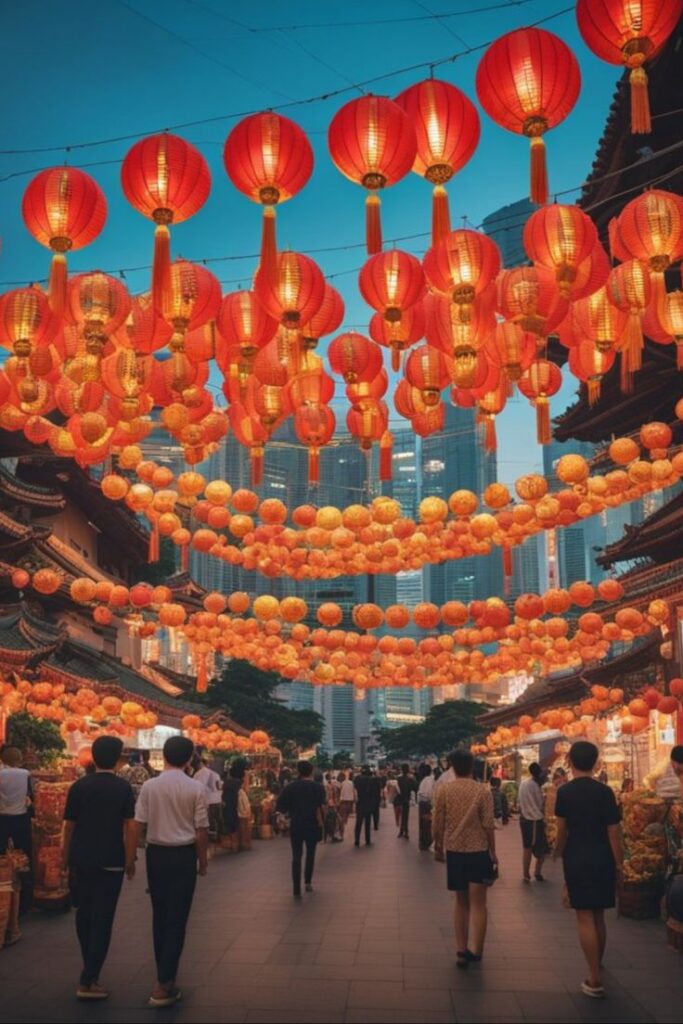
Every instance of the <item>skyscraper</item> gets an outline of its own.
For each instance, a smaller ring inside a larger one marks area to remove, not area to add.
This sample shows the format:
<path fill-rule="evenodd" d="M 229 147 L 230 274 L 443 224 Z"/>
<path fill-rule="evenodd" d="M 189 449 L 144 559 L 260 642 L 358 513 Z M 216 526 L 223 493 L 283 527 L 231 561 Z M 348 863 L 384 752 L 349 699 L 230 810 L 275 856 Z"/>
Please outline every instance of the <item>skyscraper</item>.
<path fill-rule="evenodd" d="M 506 268 L 523 264 L 529 262 L 522 243 L 522 235 L 524 226 L 528 218 L 537 208 L 527 197 L 516 202 L 503 207 L 484 218 L 482 225 L 484 233 L 494 240 L 500 248 L 503 264 Z"/>

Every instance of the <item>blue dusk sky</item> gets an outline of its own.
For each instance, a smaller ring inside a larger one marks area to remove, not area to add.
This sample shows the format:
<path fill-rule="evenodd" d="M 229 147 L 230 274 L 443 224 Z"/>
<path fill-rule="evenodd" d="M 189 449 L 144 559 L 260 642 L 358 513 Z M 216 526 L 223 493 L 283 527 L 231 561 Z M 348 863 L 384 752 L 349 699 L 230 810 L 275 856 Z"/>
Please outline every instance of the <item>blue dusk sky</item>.
<path fill-rule="evenodd" d="M 390 0 L 318 4 L 301 0 L 253 5 L 217 0 L 100 0 L 95 4 L 80 0 L 25 0 L 4 6 L 0 50 L 4 93 L 0 167 L 1 224 L 0 280 L 3 289 L 46 276 L 50 255 L 30 237 L 21 219 L 20 199 L 33 171 L 67 161 L 88 170 L 104 189 L 110 209 L 106 227 L 94 244 L 68 257 L 71 271 L 98 268 L 109 271 L 150 264 L 153 226 L 129 206 L 121 191 L 118 165 L 135 138 L 78 148 L 78 144 L 131 136 L 205 119 L 210 123 L 176 129 L 208 159 L 213 179 L 211 197 L 196 217 L 172 229 L 173 253 L 193 260 L 225 258 L 209 265 L 227 291 L 250 285 L 260 234 L 260 210 L 232 187 L 223 168 L 222 151 L 227 133 L 243 114 L 344 89 L 343 94 L 282 110 L 306 130 L 315 151 L 315 171 L 305 190 L 278 210 L 278 243 L 301 251 L 347 246 L 314 257 L 345 297 L 347 327 L 366 331 L 370 313 L 357 292 L 357 273 L 364 260 L 364 193 L 335 170 L 327 153 L 326 134 L 329 121 L 342 104 L 361 93 L 355 84 L 412 65 L 439 60 L 491 41 L 507 31 L 572 7 L 545 24 L 572 48 L 581 66 L 582 90 L 578 103 L 566 122 L 547 137 L 551 192 L 577 188 L 589 172 L 620 70 L 595 59 L 579 37 L 572 4 L 558 0 L 520 0 L 506 4 L 492 0 Z M 497 127 L 481 111 L 482 137 L 473 159 L 449 186 L 453 225 L 478 226 L 486 215 L 527 195 L 529 143 Z M 430 185 L 413 173 L 383 195 L 384 240 L 423 234 L 399 245 L 421 256 L 427 247 L 430 222 Z M 535 415 L 524 399 L 515 398 L 499 419 L 499 478 L 506 482 L 543 464 L 535 439 Z M 435 68 L 435 76 L 455 84 L 476 102 L 474 82 L 480 51 Z M 425 67 L 375 81 L 371 91 L 391 96 L 429 75 Z M 149 270 L 125 272 L 126 283 L 133 293 L 148 288 Z M 552 404 L 554 414 L 571 400 L 574 389 L 570 381 Z"/>

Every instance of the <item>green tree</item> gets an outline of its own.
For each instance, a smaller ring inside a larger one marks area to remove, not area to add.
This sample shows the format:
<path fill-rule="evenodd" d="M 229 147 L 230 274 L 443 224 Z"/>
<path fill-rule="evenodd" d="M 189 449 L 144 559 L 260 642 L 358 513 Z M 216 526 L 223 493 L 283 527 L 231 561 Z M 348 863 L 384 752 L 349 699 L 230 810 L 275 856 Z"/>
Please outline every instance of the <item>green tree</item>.
<path fill-rule="evenodd" d="M 388 728 L 378 728 L 375 734 L 381 747 L 389 758 L 396 759 L 434 755 L 439 756 L 460 745 L 467 745 L 477 740 L 483 734 L 481 729 L 476 720 L 487 710 L 487 706 L 477 702 L 464 700 L 444 702 L 431 708 L 423 722 L 394 729 Z"/>
<path fill-rule="evenodd" d="M 261 728 L 266 730 L 277 745 L 282 748 L 288 743 L 294 743 L 298 749 L 307 749 L 320 743 L 324 724 L 321 716 L 314 711 L 289 709 L 275 694 L 275 689 L 282 684 L 288 685 L 288 681 L 273 673 L 262 671 L 244 660 L 234 659 L 228 664 L 220 678 L 211 685 L 207 693 L 201 697 L 202 702 L 211 707 L 220 707 L 240 725 L 248 729 Z"/>
<path fill-rule="evenodd" d="M 52 722 L 35 718 L 24 711 L 10 716 L 7 723 L 6 742 L 7 746 L 15 746 L 22 751 L 29 766 L 39 764 L 47 764 L 65 748 L 65 744 L 56 725 Z"/>
<path fill-rule="evenodd" d="M 136 574 L 138 579 L 149 583 L 154 586 L 165 584 L 169 578 L 177 572 L 176 557 L 176 548 L 169 537 L 160 537 L 159 561 L 148 563 L 141 563 L 136 568 Z"/>

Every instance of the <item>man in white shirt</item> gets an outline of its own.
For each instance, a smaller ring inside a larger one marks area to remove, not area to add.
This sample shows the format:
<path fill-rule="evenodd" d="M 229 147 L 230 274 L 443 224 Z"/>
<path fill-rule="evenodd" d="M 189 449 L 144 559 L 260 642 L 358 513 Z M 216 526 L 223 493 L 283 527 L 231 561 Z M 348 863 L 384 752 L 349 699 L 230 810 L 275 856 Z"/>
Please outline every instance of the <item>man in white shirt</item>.
<path fill-rule="evenodd" d="M 136 808 L 136 828 L 133 835 L 136 844 L 142 824 L 147 825 L 147 876 L 153 911 L 153 934 L 155 958 L 157 967 L 157 984 L 148 1000 L 151 1007 L 169 1007 L 182 997 L 175 982 L 198 873 L 203 876 L 207 870 L 208 840 L 208 813 L 206 793 L 203 785 L 185 773 L 194 753 L 194 744 L 187 737 L 173 736 L 164 745 L 164 770 L 159 776 L 144 783 L 141 789 Z"/>
<path fill-rule="evenodd" d="M 23 759 L 21 751 L 15 747 L 6 746 L 2 751 L 0 774 L 0 855 L 5 853 L 10 839 L 15 849 L 25 852 L 30 861 L 32 852 L 30 807 L 33 797 L 31 777 L 29 771 L 23 768 Z M 31 874 L 22 875 L 21 904 L 22 911 L 30 909 L 32 898 Z"/>
<path fill-rule="evenodd" d="M 339 812 L 342 819 L 343 827 L 347 824 L 349 817 L 353 810 L 356 796 L 354 784 L 351 777 L 351 771 L 344 774 L 339 796 Z"/>
<path fill-rule="evenodd" d="M 543 882 L 542 867 L 548 847 L 545 831 L 543 781 L 543 771 L 540 765 L 535 762 L 529 765 L 529 777 L 520 784 L 518 799 L 523 847 L 523 881 L 529 884 L 530 878 L 532 855 L 536 862 L 534 876 L 537 881 Z"/>
<path fill-rule="evenodd" d="M 220 824 L 220 809 L 222 802 L 222 782 L 219 774 L 208 766 L 206 760 L 195 755 L 193 778 L 204 786 L 208 805 L 210 837 L 213 839 L 217 838 Z"/>

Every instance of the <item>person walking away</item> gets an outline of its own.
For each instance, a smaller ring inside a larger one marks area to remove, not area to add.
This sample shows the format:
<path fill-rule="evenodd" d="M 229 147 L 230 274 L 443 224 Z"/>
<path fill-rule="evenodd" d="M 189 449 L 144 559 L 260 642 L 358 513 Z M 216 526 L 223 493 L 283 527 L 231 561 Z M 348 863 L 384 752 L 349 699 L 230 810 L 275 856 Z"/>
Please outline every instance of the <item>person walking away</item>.
<path fill-rule="evenodd" d="M 372 792 L 373 796 L 372 818 L 374 831 L 378 831 L 380 818 L 380 810 L 382 803 L 382 797 L 384 789 L 384 781 L 375 771 L 371 771 Z"/>
<path fill-rule="evenodd" d="M 323 786 L 313 780 L 313 765 L 308 761 L 303 760 L 298 763 L 298 778 L 286 786 L 278 797 L 277 810 L 290 816 L 290 839 L 292 850 L 292 870 L 293 892 L 295 898 L 301 898 L 301 868 L 304 845 L 306 849 L 304 880 L 306 892 L 313 892 L 312 880 L 314 871 L 316 847 L 322 836 L 324 821 L 323 809 L 325 804 L 325 791 Z"/>
<path fill-rule="evenodd" d="M 251 849 L 252 828 L 252 809 L 248 794 L 248 786 L 249 788 L 248 776 L 245 774 L 241 787 L 238 793 L 238 819 L 239 847 L 240 851 Z"/>
<path fill-rule="evenodd" d="M 428 852 L 432 843 L 432 801 L 435 781 L 432 772 L 431 766 L 427 764 L 424 770 L 423 777 L 419 785 L 417 793 L 419 832 L 419 850 Z"/>
<path fill-rule="evenodd" d="M 131 881 L 135 875 L 136 839 L 134 824 L 135 802 L 133 790 L 129 782 L 116 773 L 123 752 L 123 742 L 116 736 L 101 736 L 92 743 L 92 755 L 95 771 L 75 781 L 68 791 L 64 814 L 64 825 L 62 847 L 62 870 L 69 873 L 72 902 L 76 909 L 75 923 L 83 964 L 76 995 L 79 1000 L 104 1000 L 110 993 L 98 981 L 107 955 L 124 872 Z"/>
<path fill-rule="evenodd" d="M 189 738 L 178 735 L 168 739 L 163 747 L 164 769 L 156 778 L 149 779 L 142 787 L 136 808 L 136 834 L 142 824 L 147 826 L 146 862 L 148 883 L 153 913 L 153 938 L 158 980 L 150 996 L 148 1006 L 159 1008 L 177 1003 L 182 994 L 176 983 L 177 973 L 196 884 L 197 873 L 206 876 L 208 859 L 208 809 L 205 790 L 201 783 L 189 777 L 185 771 L 192 759 L 195 747 Z"/>
<path fill-rule="evenodd" d="M 378 797 L 378 790 L 368 765 L 363 765 L 360 775 L 355 778 L 356 804 L 355 846 L 359 848 L 361 832 L 364 826 L 365 832 L 365 845 L 371 845 L 371 823 Z"/>
<path fill-rule="evenodd" d="M 545 830 L 544 797 L 542 788 L 543 780 L 543 771 L 538 763 L 534 762 L 529 765 L 529 777 L 520 783 L 518 799 L 520 814 L 520 823 L 523 846 L 523 881 L 528 884 L 531 880 L 531 871 L 532 855 L 536 862 L 534 874 L 535 879 L 540 882 L 545 881 L 542 872 L 543 862 L 548 851 Z"/>
<path fill-rule="evenodd" d="M 593 774 L 599 755 L 598 747 L 587 741 L 576 741 L 569 750 L 569 758 L 574 778 L 558 789 L 555 811 L 558 833 L 554 856 L 562 857 L 566 889 L 565 900 L 576 914 L 580 942 L 588 967 L 588 977 L 581 985 L 582 993 L 593 998 L 603 998 L 605 994 L 602 978 L 602 965 L 606 943 L 605 909 L 614 907 L 617 876 L 622 871 L 623 857 L 620 834 L 620 815 L 614 794 L 610 787 L 594 779 Z"/>
<path fill-rule="evenodd" d="M 401 774 L 398 779 L 398 783 L 401 813 L 399 832 L 398 837 L 408 839 L 409 818 L 411 797 L 416 792 L 417 786 L 415 778 L 410 772 L 410 767 L 408 763 L 401 765 Z"/>
<path fill-rule="evenodd" d="M 509 821 L 509 810 L 507 797 L 502 788 L 502 781 L 500 777 L 493 775 L 490 779 L 490 785 L 494 806 L 494 817 L 497 828 L 499 822 L 501 826 L 507 825 Z"/>
<path fill-rule="evenodd" d="M 487 888 L 496 878 L 498 861 L 496 854 L 492 790 L 472 779 L 475 758 L 467 751 L 458 751 L 453 754 L 451 763 L 455 777 L 454 781 L 438 788 L 435 793 L 433 832 L 436 858 L 441 860 L 445 849 L 447 866 L 447 888 L 456 893 L 455 916 L 455 931 L 457 966 L 463 969 L 482 959 L 487 927 Z"/>
<path fill-rule="evenodd" d="M 453 759 L 456 755 L 458 751 L 451 751 L 447 756 L 447 768 L 444 770 L 439 772 L 439 776 L 435 780 L 435 787 L 439 788 L 444 785 L 455 780 L 456 776 L 453 767 Z"/>
<path fill-rule="evenodd" d="M 328 772 L 325 777 L 325 785 L 327 802 L 337 807 L 339 803 L 341 785 L 334 776 L 332 772 Z"/>
<path fill-rule="evenodd" d="M 233 849 L 238 849 L 239 829 L 239 815 L 238 811 L 239 795 L 246 774 L 247 762 L 241 758 L 236 758 L 230 766 L 228 776 L 224 781 L 222 793 L 223 813 L 223 825 L 225 834 L 232 837 Z"/>
<path fill-rule="evenodd" d="M 392 806 L 394 813 L 396 828 L 400 827 L 401 813 L 400 792 L 397 780 L 394 771 L 389 771 L 387 776 L 386 789 L 386 802 Z"/>
<path fill-rule="evenodd" d="M 32 782 L 30 772 L 23 767 L 23 754 L 17 747 L 5 746 L 2 750 L 2 767 L 0 767 L 0 855 L 4 854 L 10 841 L 15 849 L 25 853 L 31 865 L 32 842 L 31 823 L 33 796 Z M 29 910 L 32 902 L 32 875 L 30 871 L 22 875 L 21 901 L 20 908 L 22 912 Z"/>
<path fill-rule="evenodd" d="M 345 827 L 353 810 L 355 798 L 355 789 L 354 784 L 351 778 L 351 772 L 341 772 L 338 777 L 340 784 L 339 805 L 339 809 L 342 821 Z"/>
<path fill-rule="evenodd" d="M 210 768 L 206 759 L 196 756 L 193 778 L 204 786 L 208 807 L 210 839 L 217 839 L 220 831 L 222 795 L 222 784 L 219 773 Z"/>

